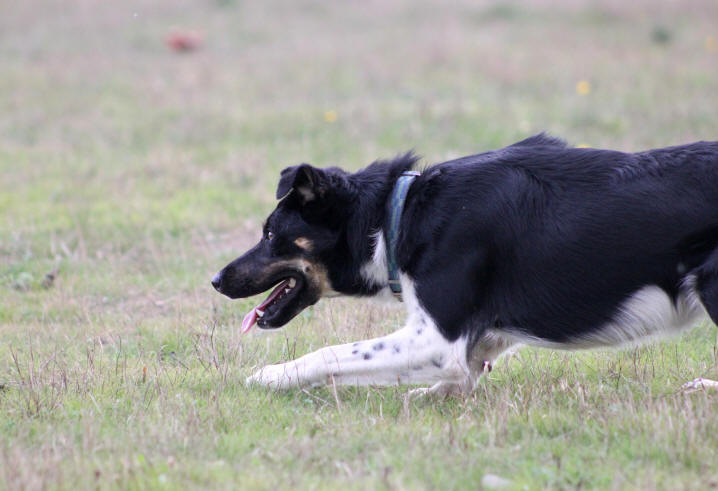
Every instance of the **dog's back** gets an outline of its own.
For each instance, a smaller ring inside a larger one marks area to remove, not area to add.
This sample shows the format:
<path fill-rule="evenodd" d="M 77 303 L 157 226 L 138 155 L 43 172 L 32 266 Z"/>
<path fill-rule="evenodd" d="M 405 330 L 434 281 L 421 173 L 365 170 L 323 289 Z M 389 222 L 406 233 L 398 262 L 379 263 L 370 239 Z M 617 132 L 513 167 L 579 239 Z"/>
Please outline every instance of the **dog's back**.
<path fill-rule="evenodd" d="M 417 294 L 430 310 L 438 312 L 440 326 L 452 337 L 489 328 L 504 329 L 545 344 L 578 343 L 591 338 L 591 344 L 616 344 L 617 339 L 608 336 L 602 343 L 596 333 L 614 322 L 617 314 L 651 286 L 664 293 L 665 303 L 678 305 L 686 293 L 685 286 L 718 245 L 718 142 L 704 142 L 632 154 L 605 150 L 568 148 L 559 141 L 539 136 L 502 149 L 441 164 L 428 170 L 416 188 L 417 197 L 407 208 L 402 247 L 405 268 L 417 280 Z M 441 299 L 431 292 L 443 291 Z"/>

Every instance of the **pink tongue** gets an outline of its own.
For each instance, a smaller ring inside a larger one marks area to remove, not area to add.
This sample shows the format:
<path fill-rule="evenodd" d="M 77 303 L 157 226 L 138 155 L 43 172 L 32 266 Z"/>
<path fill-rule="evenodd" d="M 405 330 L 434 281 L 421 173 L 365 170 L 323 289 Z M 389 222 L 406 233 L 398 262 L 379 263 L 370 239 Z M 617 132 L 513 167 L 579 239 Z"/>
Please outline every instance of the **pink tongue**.
<path fill-rule="evenodd" d="M 241 328 L 241 333 L 243 334 L 249 331 L 256 322 L 258 318 L 257 312 L 255 307 L 244 317 Z"/>
<path fill-rule="evenodd" d="M 241 328 L 241 333 L 243 334 L 249 331 L 259 318 L 258 310 L 264 312 L 264 309 L 278 297 L 289 284 L 289 280 L 286 280 L 281 282 L 261 304 L 254 308 L 244 317 Z"/>

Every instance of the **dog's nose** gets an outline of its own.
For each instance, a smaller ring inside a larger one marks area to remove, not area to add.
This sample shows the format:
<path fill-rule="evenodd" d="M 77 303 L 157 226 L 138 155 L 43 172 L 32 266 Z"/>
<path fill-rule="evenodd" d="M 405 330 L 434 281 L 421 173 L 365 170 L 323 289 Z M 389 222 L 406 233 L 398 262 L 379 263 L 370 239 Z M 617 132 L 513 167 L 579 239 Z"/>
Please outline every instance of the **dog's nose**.
<path fill-rule="evenodd" d="M 221 282 L 221 272 L 215 275 L 211 281 L 212 286 L 218 291 L 220 290 Z"/>

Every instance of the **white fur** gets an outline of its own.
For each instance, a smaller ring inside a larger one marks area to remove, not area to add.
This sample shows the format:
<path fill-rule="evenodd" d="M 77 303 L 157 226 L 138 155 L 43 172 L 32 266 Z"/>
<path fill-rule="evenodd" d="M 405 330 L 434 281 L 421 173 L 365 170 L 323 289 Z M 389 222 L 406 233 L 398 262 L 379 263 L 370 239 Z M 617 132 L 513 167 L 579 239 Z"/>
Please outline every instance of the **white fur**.
<path fill-rule="evenodd" d="M 640 344 L 680 332 L 684 329 L 694 326 L 701 318 L 707 315 L 698 298 L 695 288 L 695 278 L 688 276 L 684 282 L 676 303 L 658 286 L 646 286 L 637 291 L 619 307 L 619 311 L 614 320 L 594 331 L 564 343 L 557 343 L 526 335 L 518 330 L 496 331 L 498 335 L 511 339 L 515 342 L 536 346 L 568 350 L 601 347 L 613 347 Z"/>
<path fill-rule="evenodd" d="M 699 390 L 718 390 L 718 381 L 702 378 L 698 378 L 684 384 L 683 384 L 682 388 L 684 391 L 691 392 Z"/>
<path fill-rule="evenodd" d="M 388 285 L 388 262 L 386 248 L 386 243 L 383 232 L 380 230 L 370 236 L 374 243 L 374 251 L 371 260 L 364 264 L 361 268 L 361 274 L 366 281 L 373 285 Z"/>
<path fill-rule="evenodd" d="M 380 230 L 370 236 L 374 243 L 374 251 L 371 260 L 364 264 L 360 270 L 360 274 L 367 283 L 372 286 L 382 287 L 372 298 L 373 300 L 384 303 L 391 303 L 395 304 L 399 302 L 397 298 L 392 292 L 388 285 L 388 263 L 384 233 Z"/>
<path fill-rule="evenodd" d="M 470 380 L 466 354 L 466 340 L 462 338 L 453 342 L 447 341 L 438 330 L 435 323 L 419 304 L 415 295 L 413 282 L 403 274 L 401 280 L 408 313 L 408 318 L 405 327 L 389 335 L 365 341 L 326 347 L 288 363 L 266 366 L 247 379 L 247 383 L 253 383 L 275 388 L 283 388 L 329 384 L 360 385 L 390 385 L 440 382 L 449 386 L 466 387 Z"/>

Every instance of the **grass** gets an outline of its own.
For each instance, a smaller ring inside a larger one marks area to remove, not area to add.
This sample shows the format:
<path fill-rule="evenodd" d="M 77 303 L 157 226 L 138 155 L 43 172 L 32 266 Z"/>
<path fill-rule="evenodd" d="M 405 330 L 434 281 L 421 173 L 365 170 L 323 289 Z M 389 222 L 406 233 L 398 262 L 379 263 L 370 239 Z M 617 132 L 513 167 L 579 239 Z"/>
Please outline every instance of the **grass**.
<path fill-rule="evenodd" d="M 364 3 L 193 1 L 118 2 L 47 0 L 0 4 L 0 482 L 2 488 L 298 488 L 478 489 L 486 473 L 509 478 L 515 488 L 626 488 L 695 489 L 718 485 L 718 394 L 680 392 L 680 384 L 699 376 L 718 377 L 718 340 L 714 326 L 706 324 L 677 339 L 638 349 L 568 353 L 524 349 L 498 363 L 476 393 L 465 399 L 408 401 L 406 387 L 317 389 L 276 393 L 243 386 L 243 379 L 257 366 L 294 357 L 324 345 L 390 332 L 402 322 L 401 311 L 350 300 L 324 301 L 279 332 L 239 336 L 237 327 L 252 301 L 230 302 L 210 290 L 211 275 L 258 239 L 261 221 L 271 208 L 279 169 L 303 161 L 354 169 L 414 147 L 428 163 L 504 145 L 543 129 L 574 143 L 630 150 L 715 138 L 718 82 L 715 72 L 716 4 L 709 0 L 692 1 L 690 8 L 674 2 L 458 2 L 448 6 L 425 2 Z M 162 38 L 177 27 L 203 31 L 203 49 L 184 55 L 169 52 Z"/>

